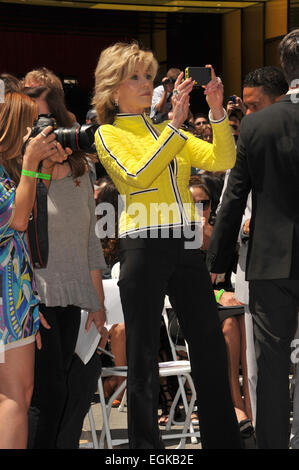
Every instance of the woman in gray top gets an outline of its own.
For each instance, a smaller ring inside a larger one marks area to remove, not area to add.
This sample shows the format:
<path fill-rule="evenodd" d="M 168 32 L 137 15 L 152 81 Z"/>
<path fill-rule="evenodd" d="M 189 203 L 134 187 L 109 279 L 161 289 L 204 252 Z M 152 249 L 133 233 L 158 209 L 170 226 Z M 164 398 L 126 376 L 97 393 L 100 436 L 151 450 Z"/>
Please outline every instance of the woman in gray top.
<path fill-rule="evenodd" d="M 40 311 L 49 325 L 41 328 L 42 349 L 36 353 L 35 383 L 30 413 L 30 447 L 39 448 L 56 448 L 61 425 L 68 402 L 76 391 L 69 389 L 68 384 L 81 318 L 81 308 L 90 311 L 86 326 L 88 330 L 93 321 L 101 335 L 105 321 L 104 298 L 101 270 L 106 267 L 100 241 L 95 234 L 95 205 L 87 161 L 82 155 L 73 153 L 65 163 L 58 165 L 53 165 L 45 160 L 43 164 L 42 172 L 51 174 L 52 178 L 48 190 L 48 222 L 49 254 L 47 267 L 35 271 L 37 290 L 40 297 Z M 55 91 L 45 88 L 35 92 L 41 95 L 35 99 L 39 104 L 39 112 L 48 114 L 52 109 L 48 106 Z M 69 127 L 66 113 L 65 118 L 56 123 L 59 126 Z M 55 104 L 59 103 L 59 97 L 55 95 Z M 60 112 L 65 106 L 60 102 Z"/>

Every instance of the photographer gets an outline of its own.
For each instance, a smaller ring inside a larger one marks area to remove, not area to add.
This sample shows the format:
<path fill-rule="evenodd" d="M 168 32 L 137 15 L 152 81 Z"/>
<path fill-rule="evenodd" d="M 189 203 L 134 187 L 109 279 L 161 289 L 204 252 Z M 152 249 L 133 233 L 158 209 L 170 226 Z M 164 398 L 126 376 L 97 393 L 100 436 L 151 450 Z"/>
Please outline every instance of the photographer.
<path fill-rule="evenodd" d="M 38 293 L 41 300 L 40 309 L 49 325 L 41 328 L 41 335 L 44 348 L 36 353 L 35 384 L 30 411 L 30 432 L 29 447 L 38 448 L 68 448 L 78 446 L 84 417 L 90 405 L 90 397 L 93 393 L 94 370 L 99 372 L 101 365 L 99 355 L 94 356 L 86 368 L 74 353 L 81 319 L 81 308 L 89 312 L 86 328 L 87 331 L 93 321 L 102 336 L 105 321 L 104 298 L 101 270 L 106 267 L 100 243 L 95 234 L 95 205 L 87 160 L 83 154 L 72 147 L 73 152 L 63 164 L 44 163 L 43 170 L 53 176 L 48 191 L 48 227 L 49 249 L 48 263 L 46 268 L 36 270 L 35 274 Z M 72 127 L 62 97 L 52 88 L 40 87 L 26 91 L 38 102 L 41 123 L 48 118 L 54 118 L 58 126 L 64 126 L 54 130 L 68 145 L 72 146 L 79 131 L 78 127 Z M 78 375 L 84 385 L 78 392 Z"/>
<path fill-rule="evenodd" d="M 240 120 L 246 113 L 246 107 L 243 102 L 241 98 L 236 95 L 232 95 L 231 97 L 230 95 L 227 105 L 226 110 L 229 117 L 232 113 L 236 114 L 239 118 Z"/>
<path fill-rule="evenodd" d="M 154 89 L 152 98 L 152 102 L 150 116 L 155 124 L 160 123 L 168 119 L 168 113 L 172 110 L 172 105 L 171 100 L 175 82 L 181 71 L 176 68 L 172 68 L 168 70 L 166 77 L 162 78 L 162 84 Z"/>
<path fill-rule="evenodd" d="M 53 128 L 47 127 L 44 132 L 29 140 L 22 159 L 22 147 L 25 134 L 29 135 L 31 127 L 38 114 L 37 107 L 33 100 L 20 92 L 8 92 L 5 96 L 5 102 L 0 104 L 0 233 L 1 240 L 0 249 L 1 280 L 0 332 L 1 347 L 0 362 L 0 448 L 26 448 L 28 430 L 27 413 L 32 393 L 35 350 L 34 343 L 36 338 L 38 348 L 40 348 L 38 299 L 34 282 L 31 262 L 25 234 L 33 205 L 35 200 L 37 171 L 41 161 L 46 160 L 52 164 L 64 161 L 68 154 L 55 139 L 53 134 L 47 135 Z M 38 173 L 40 178 L 46 178 L 47 175 Z"/>

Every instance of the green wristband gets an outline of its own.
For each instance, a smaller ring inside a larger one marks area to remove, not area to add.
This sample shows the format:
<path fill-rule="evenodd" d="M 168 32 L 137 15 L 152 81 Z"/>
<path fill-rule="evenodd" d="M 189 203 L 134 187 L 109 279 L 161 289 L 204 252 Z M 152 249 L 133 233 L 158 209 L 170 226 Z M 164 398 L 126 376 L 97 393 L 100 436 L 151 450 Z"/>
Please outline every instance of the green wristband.
<path fill-rule="evenodd" d="M 220 290 L 219 290 L 217 294 L 215 296 L 216 302 L 218 303 L 220 298 L 225 291 L 226 290 L 222 289 Z"/>
<path fill-rule="evenodd" d="M 41 173 L 37 173 L 37 178 L 43 179 L 46 180 L 51 180 L 51 175 L 49 174 Z"/>
<path fill-rule="evenodd" d="M 38 178 L 42 179 L 49 180 L 51 179 L 51 175 L 27 170 L 23 169 L 22 170 L 21 174 L 27 176 L 34 178 Z"/>

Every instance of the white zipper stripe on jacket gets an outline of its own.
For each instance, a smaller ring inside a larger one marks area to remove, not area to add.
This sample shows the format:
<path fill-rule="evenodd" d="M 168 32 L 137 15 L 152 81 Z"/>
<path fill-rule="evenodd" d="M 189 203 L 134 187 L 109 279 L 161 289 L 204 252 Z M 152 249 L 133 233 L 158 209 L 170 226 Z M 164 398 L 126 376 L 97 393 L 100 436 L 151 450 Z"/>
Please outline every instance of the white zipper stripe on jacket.
<path fill-rule="evenodd" d="M 130 196 L 144 193 L 156 191 L 159 189 L 157 188 L 151 188 L 149 189 L 148 189 L 137 191 L 130 193 Z"/>
<path fill-rule="evenodd" d="M 171 163 L 168 166 L 170 177 L 171 182 L 175 198 L 178 205 L 180 211 L 181 221 L 184 225 L 189 223 L 188 219 L 186 215 L 185 211 L 180 194 L 179 190 L 177 185 L 176 178 L 174 175 Z M 157 130 L 151 126 L 151 124 L 142 116 L 143 119 L 147 127 L 151 132 L 156 141 L 157 140 L 159 135 Z M 176 169 L 175 173 L 177 174 L 177 163 L 176 156 L 173 160 Z M 170 124 L 167 125 L 174 131 L 177 130 Z M 183 137 L 187 140 L 186 136 Z"/>

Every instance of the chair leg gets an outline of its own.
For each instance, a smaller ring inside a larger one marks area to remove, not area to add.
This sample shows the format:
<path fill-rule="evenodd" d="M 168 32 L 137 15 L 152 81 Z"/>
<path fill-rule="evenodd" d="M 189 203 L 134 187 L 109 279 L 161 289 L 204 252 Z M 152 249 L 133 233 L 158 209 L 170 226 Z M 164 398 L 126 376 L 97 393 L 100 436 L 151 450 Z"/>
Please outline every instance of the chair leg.
<path fill-rule="evenodd" d="M 191 415 L 194 409 L 196 398 L 196 393 L 193 382 L 189 374 L 187 374 L 186 377 L 190 386 L 192 393 L 191 399 L 186 413 L 186 418 L 184 427 L 183 432 L 183 434 L 186 434 L 189 426 L 190 435 L 194 433 L 194 430 L 193 425 L 191 419 Z M 191 442 L 193 443 L 197 443 L 197 438 L 194 436 L 191 437 Z M 182 437 L 182 442 L 183 448 L 185 447 L 186 437 Z M 180 444 L 178 448 L 181 448 Z"/>
<path fill-rule="evenodd" d="M 109 418 L 107 413 L 107 409 L 105 399 L 103 385 L 102 378 L 100 377 L 98 381 L 98 385 L 100 400 L 101 405 L 102 409 L 103 427 L 100 435 L 99 442 L 99 448 L 102 449 L 104 448 L 104 443 L 105 437 L 106 435 L 107 447 L 108 449 L 112 449 L 112 443 L 110 430 L 109 423 Z"/>
<path fill-rule="evenodd" d="M 126 392 L 126 390 L 125 390 L 120 404 L 118 408 L 118 409 L 119 412 L 123 412 L 125 407 L 127 395 Z"/>
<path fill-rule="evenodd" d="M 93 447 L 94 449 L 98 449 L 98 441 L 96 432 L 95 423 L 91 407 L 90 408 L 88 414 L 88 415 L 90 426 L 92 437 L 93 443 Z"/>
<path fill-rule="evenodd" d="M 168 421 L 166 424 L 165 430 L 169 430 L 171 429 L 171 425 L 177 423 L 174 423 L 174 419 L 175 409 L 178 402 L 179 398 L 182 394 L 182 390 L 184 394 L 185 393 L 184 386 L 185 378 L 180 376 L 177 376 L 177 381 L 178 379 L 179 386 L 177 391 L 170 409 Z"/>
<path fill-rule="evenodd" d="M 109 419 L 112 407 L 112 404 L 115 398 L 123 391 L 126 386 L 126 380 L 124 380 L 118 388 L 114 392 L 109 399 L 107 406 L 106 404 L 104 394 L 103 383 L 101 377 L 100 377 L 98 384 L 101 406 L 102 406 L 103 426 L 99 441 L 99 448 L 102 449 L 104 448 L 104 441 L 106 435 L 107 447 L 109 449 L 113 449 L 113 441 L 111 437 L 110 427 L 109 423 Z M 119 444 L 123 441 L 125 442 L 127 440 L 121 440 L 119 441 L 114 441 Z"/>

